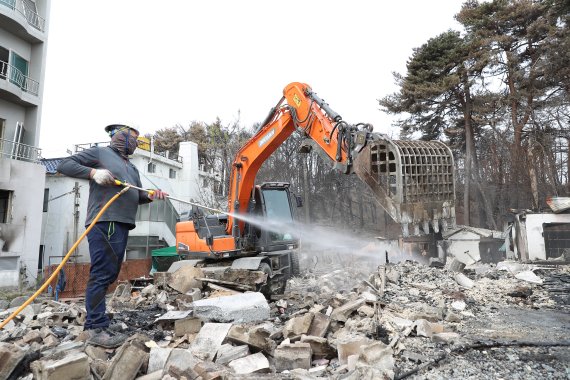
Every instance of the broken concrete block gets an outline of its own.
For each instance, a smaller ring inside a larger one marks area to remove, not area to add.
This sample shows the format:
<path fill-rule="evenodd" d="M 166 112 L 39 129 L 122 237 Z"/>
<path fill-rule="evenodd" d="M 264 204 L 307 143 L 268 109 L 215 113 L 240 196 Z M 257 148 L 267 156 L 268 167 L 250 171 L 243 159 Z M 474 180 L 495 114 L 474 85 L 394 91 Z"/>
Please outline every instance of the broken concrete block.
<path fill-rule="evenodd" d="M 375 314 L 375 309 L 367 305 L 362 305 L 357 309 L 357 313 L 362 317 L 373 317 Z"/>
<path fill-rule="evenodd" d="M 281 372 L 285 370 L 291 370 L 296 368 L 309 369 L 311 368 L 312 351 L 310 343 L 303 343 L 299 342 L 294 344 L 282 344 L 275 349 L 274 354 L 274 360 L 276 371 Z"/>
<path fill-rule="evenodd" d="M 339 362 L 342 364 L 347 364 L 347 360 L 348 356 L 353 355 L 360 354 L 360 347 L 364 346 L 370 343 L 370 341 L 368 338 L 361 336 L 356 336 L 354 337 L 347 337 L 337 342 L 337 349 Z"/>
<path fill-rule="evenodd" d="M 87 345 L 85 348 L 85 353 L 93 360 L 99 359 L 100 360 L 108 360 L 109 356 L 107 352 L 104 348 L 96 346 L 91 345 Z"/>
<path fill-rule="evenodd" d="M 448 343 L 455 342 L 460 339 L 460 335 L 456 333 L 450 332 L 440 332 L 442 333 L 433 334 L 431 338 L 433 342 Z"/>
<path fill-rule="evenodd" d="M 516 274 L 515 278 L 529 282 L 538 284 L 542 284 L 543 280 L 539 277 L 532 271 L 531 270 L 527 270 Z"/>
<path fill-rule="evenodd" d="M 329 317 L 321 313 L 313 313 L 313 318 L 309 330 L 307 331 L 307 335 L 322 337 L 326 335 L 331 322 Z"/>
<path fill-rule="evenodd" d="M 473 288 L 474 284 L 474 282 L 465 275 L 462 273 L 456 273 L 454 277 L 455 281 L 461 286 L 467 289 L 469 289 Z"/>
<path fill-rule="evenodd" d="M 360 347 L 360 352 L 359 361 L 385 371 L 393 371 L 395 362 L 393 355 L 394 355 L 393 349 L 387 345 L 381 342 L 374 342 L 374 343 Z"/>
<path fill-rule="evenodd" d="M 0 379 L 7 379 L 12 372 L 19 364 L 25 356 L 25 351 L 21 349 L 17 346 L 12 344 L 6 343 L 0 343 Z"/>
<path fill-rule="evenodd" d="M 307 313 L 301 316 L 289 319 L 285 325 L 283 329 L 283 337 L 287 338 L 294 337 L 299 337 L 304 334 L 308 334 L 309 330 L 311 327 L 315 314 Z"/>
<path fill-rule="evenodd" d="M 265 356 L 260 352 L 255 354 L 246 356 L 232 361 L 227 365 L 237 374 L 244 374 L 265 372 L 269 372 L 270 368 L 269 362 Z"/>
<path fill-rule="evenodd" d="M 164 370 L 167 372 L 171 367 L 175 367 L 180 370 L 184 371 L 188 369 L 193 369 L 201 360 L 194 356 L 189 350 L 185 349 L 173 348 L 164 366 Z M 150 367 L 150 359 L 149 361 L 149 369 Z M 154 365 L 153 363 L 153 368 L 155 368 Z"/>
<path fill-rule="evenodd" d="M 419 319 L 414 322 L 416 333 L 419 336 L 430 337 L 434 334 L 441 333 L 443 332 L 443 325 L 435 323 L 431 323 L 424 319 Z"/>
<path fill-rule="evenodd" d="M 49 335 L 44 338 L 42 343 L 44 347 L 49 348 L 57 346 L 60 342 L 58 338 L 57 338 L 53 335 Z"/>
<path fill-rule="evenodd" d="M 227 371 L 225 367 L 209 361 L 205 361 L 199 363 L 195 365 L 194 370 L 203 380 L 220 380 L 224 379 L 228 371 Z"/>
<path fill-rule="evenodd" d="M 303 335 L 301 338 L 301 342 L 310 344 L 313 356 L 313 359 L 317 360 L 320 359 L 331 359 L 337 356 L 337 352 L 334 348 L 330 346 L 327 339 L 322 337 L 310 336 Z"/>
<path fill-rule="evenodd" d="M 134 379 L 139 371 L 145 360 L 148 360 L 147 357 L 144 343 L 137 339 L 133 339 L 126 342 L 118 349 L 108 369 L 102 379 L 104 380 L 123 379 Z"/>
<path fill-rule="evenodd" d="M 237 325 L 239 326 L 232 326 L 227 336 L 227 338 L 233 342 L 240 344 L 246 344 L 256 351 L 261 350 L 271 355 L 276 345 L 274 341 L 270 339 L 271 333 L 264 325 L 256 326 L 254 328 L 248 329 L 246 327 Z"/>
<path fill-rule="evenodd" d="M 90 361 L 90 364 L 91 372 L 97 375 L 97 378 L 102 378 L 107 371 L 110 365 L 110 362 L 101 360 L 102 359 L 95 359 Z"/>
<path fill-rule="evenodd" d="M 168 373 L 163 376 L 161 380 L 176 380 L 180 379 L 193 380 L 204 380 L 193 368 L 187 368 L 183 370 L 180 369 L 175 366 L 171 366 L 168 370 Z"/>
<path fill-rule="evenodd" d="M 346 321 L 352 313 L 365 303 L 365 299 L 359 298 L 358 299 L 350 301 L 335 309 L 333 311 L 331 315 L 331 320 L 343 322 L 347 322 Z"/>
<path fill-rule="evenodd" d="M 203 360 L 213 360 L 218 350 L 221 346 L 232 326 L 231 323 L 205 323 L 191 345 L 189 349 L 194 355 Z"/>
<path fill-rule="evenodd" d="M 234 360 L 242 358 L 250 354 L 249 347 L 246 345 L 234 346 L 230 344 L 223 344 L 220 348 L 217 353 L 215 362 L 221 365 L 225 365 L 230 362 Z"/>
<path fill-rule="evenodd" d="M 161 347 L 153 347 L 150 349 L 150 353 L 148 367 L 148 373 L 154 372 L 160 370 L 162 371 L 166 364 L 173 349 L 168 347 L 163 348 Z"/>
<path fill-rule="evenodd" d="M 61 354 L 50 357 L 46 357 L 31 363 L 30 367 L 34 375 L 34 379 L 41 380 L 79 379 L 90 379 L 90 369 L 88 357 L 85 353 L 75 351 L 73 352 L 67 352 L 66 355 Z"/>
<path fill-rule="evenodd" d="M 41 334 L 39 330 L 32 330 L 30 331 L 21 339 L 25 342 L 23 343 L 29 344 L 33 342 L 41 342 L 42 340 Z"/>
<path fill-rule="evenodd" d="M 268 319 L 270 314 L 270 308 L 264 295 L 258 292 L 248 292 L 246 293 L 200 300 L 193 302 L 194 312 L 194 316 L 210 321 L 225 322 L 235 322 L 242 323 L 262 321 Z"/>
<path fill-rule="evenodd" d="M 455 258 L 450 262 L 449 266 L 449 270 L 453 272 L 460 273 L 462 273 L 466 265 L 466 264 L 460 261 L 456 258 Z"/>
<path fill-rule="evenodd" d="M 171 288 L 180 292 L 181 293 L 185 293 L 194 288 L 202 289 L 202 282 L 195 278 L 203 278 L 204 274 L 201 268 L 197 268 L 187 265 L 180 268 L 171 274 L 171 278 L 168 282 L 168 284 Z"/>
<path fill-rule="evenodd" d="M 182 336 L 186 334 L 191 334 L 198 333 L 202 327 L 203 321 L 199 318 L 186 318 L 184 319 L 176 320 L 174 324 L 174 335 L 178 337 Z"/>

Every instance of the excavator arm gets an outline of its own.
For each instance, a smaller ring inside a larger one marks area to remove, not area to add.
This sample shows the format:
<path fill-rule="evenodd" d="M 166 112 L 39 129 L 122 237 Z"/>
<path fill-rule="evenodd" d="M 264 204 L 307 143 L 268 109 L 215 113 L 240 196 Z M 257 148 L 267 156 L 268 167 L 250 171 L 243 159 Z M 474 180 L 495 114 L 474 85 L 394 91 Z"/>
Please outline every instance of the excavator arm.
<path fill-rule="evenodd" d="M 282 98 L 269 114 L 255 134 L 238 152 L 232 166 L 229 199 L 229 213 L 247 213 L 256 175 L 263 162 L 296 130 L 305 137 L 301 150 L 306 151 L 314 149 L 323 157 L 332 160 L 334 168 L 345 174 L 355 174 L 370 187 L 378 202 L 395 221 L 402 224 L 404 236 L 409 235 L 409 224 L 413 227 L 413 234 L 420 235 L 420 228 L 427 234 L 431 227 L 437 233 L 440 227 L 446 228 L 455 223 L 454 201 L 455 203 L 453 157 L 447 145 L 437 141 L 423 141 L 391 140 L 384 135 L 372 132 L 372 126 L 364 123 L 350 125 L 306 84 L 295 82 L 285 87 Z M 237 238 L 241 235 L 245 224 L 230 216 L 226 232 Z"/>

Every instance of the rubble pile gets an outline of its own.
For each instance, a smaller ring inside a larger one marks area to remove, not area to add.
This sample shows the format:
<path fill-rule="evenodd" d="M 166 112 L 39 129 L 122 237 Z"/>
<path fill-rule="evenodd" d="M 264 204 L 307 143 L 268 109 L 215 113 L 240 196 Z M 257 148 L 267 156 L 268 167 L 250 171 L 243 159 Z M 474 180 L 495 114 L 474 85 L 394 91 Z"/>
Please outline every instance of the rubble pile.
<path fill-rule="evenodd" d="M 157 273 L 153 282 L 142 286 L 121 282 L 106 303 L 113 316 L 113 329 L 129 335 L 129 340 L 115 350 L 86 345 L 82 326 L 86 311 L 80 302 L 59 302 L 45 297 L 29 305 L 0 332 L 0 379 L 263 379 L 267 378 L 302 379 L 500 378 L 537 378 L 566 379 L 570 374 L 570 317 L 566 291 L 570 272 L 567 265 L 537 266 L 508 262 L 491 265 L 475 264 L 467 267 L 451 262 L 444 268 L 435 268 L 408 261 L 395 264 L 371 265 L 353 258 L 350 265 L 341 261 L 334 263 L 326 270 L 321 266 L 290 280 L 285 294 L 268 301 L 261 293 L 236 287 L 197 268 L 177 265 L 170 273 Z M 0 302 L 0 320 L 6 319 L 25 299 Z M 251 288 L 259 283 L 259 274 L 249 275 Z"/>

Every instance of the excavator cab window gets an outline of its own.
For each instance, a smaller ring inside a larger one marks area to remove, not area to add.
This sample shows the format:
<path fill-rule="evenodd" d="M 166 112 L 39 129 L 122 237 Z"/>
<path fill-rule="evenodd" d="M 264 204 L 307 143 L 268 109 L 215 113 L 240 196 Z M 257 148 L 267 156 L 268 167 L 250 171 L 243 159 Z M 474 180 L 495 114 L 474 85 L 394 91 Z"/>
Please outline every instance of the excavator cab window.
<path fill-rule="evenodd" d="M 272 242 L 290 241 L 294 239 L 293 230 L 293 217 L 290 200 L 290 194 L 287 188 L 266 188 L 262 190 L 265 211 L 265 215 L 268 222 L 269 230 L 269 237 Z"/>

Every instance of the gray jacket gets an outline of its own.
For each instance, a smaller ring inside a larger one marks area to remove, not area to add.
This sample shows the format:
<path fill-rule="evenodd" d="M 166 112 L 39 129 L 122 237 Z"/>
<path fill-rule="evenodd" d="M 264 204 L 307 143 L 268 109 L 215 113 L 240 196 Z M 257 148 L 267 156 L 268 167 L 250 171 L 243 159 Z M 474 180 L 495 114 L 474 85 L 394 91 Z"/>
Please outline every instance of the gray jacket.
<path fill-rule="evenodd" d="M 138 187 L 142 187 L 138 170 L 131 162 L 123 158 L 117 151 L 110 147 L 94 147 L 78 153 L 63 160 L 58 166 L 57 171 L 71 177 L 89 179 L 89 175 L 92 169 L 107 169 L 118 179 L 123 182 L 127 182 Z M 146 192 L 133 189 L 130 189 L 113 202 L 98 221 L 111 221 L 129 224 L 131 229 L 135 228 L 135 221 L 138 205 L 151 202 Z M 88 226 L 103 207 L 122 187 L 116 186 L 100 186 L 94 180 L 90 180 L 90 185 L 87 214 L 85 225 Z"/>

